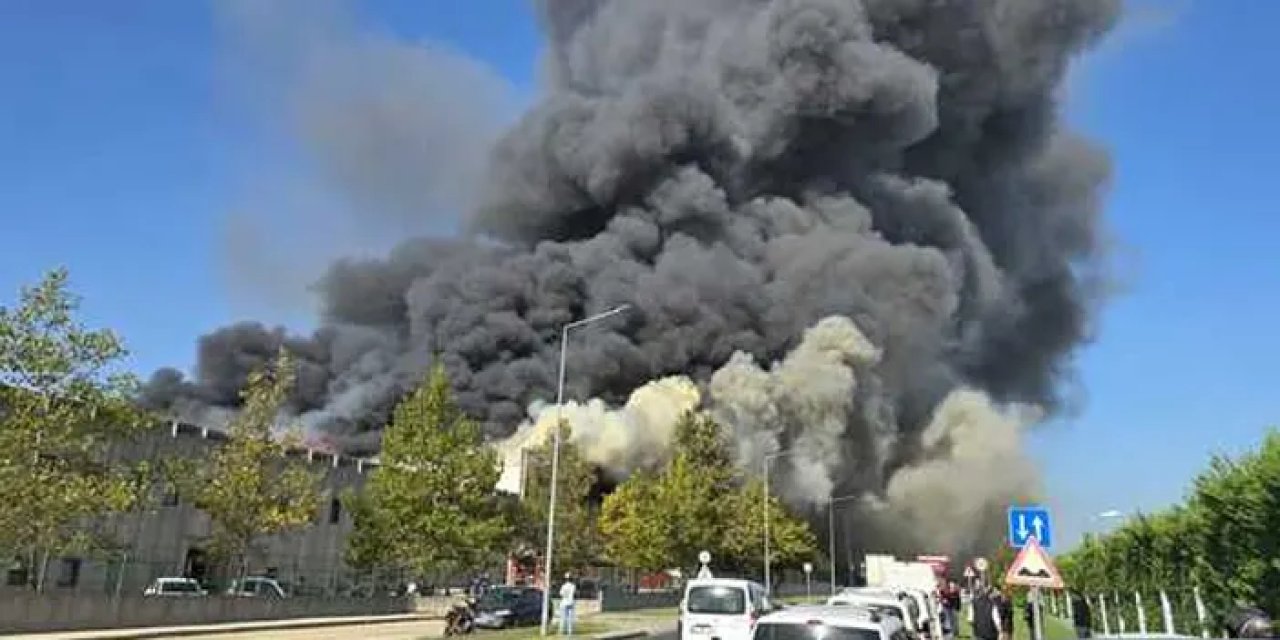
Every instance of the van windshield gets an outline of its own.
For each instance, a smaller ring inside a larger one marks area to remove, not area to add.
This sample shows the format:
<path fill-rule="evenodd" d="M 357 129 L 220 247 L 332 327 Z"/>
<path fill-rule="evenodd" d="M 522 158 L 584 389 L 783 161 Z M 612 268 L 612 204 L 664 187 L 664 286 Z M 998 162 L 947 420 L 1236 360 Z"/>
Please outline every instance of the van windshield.
<path fill-rule="evenodd" d="M 879 630 L 828 626 L 819 624 L 782 623 L 765 623 L 757 626 L 752 640 L 880 640 Z"/>
<path fill-rule="evenodd" d="M 746 597 L 743 589 L 727 586 L 695 586 L 690 588 L 687 601 L 687 609 L 689 613 L 702 614 L 735 615 L 745 613 L 746 609 Z"/>

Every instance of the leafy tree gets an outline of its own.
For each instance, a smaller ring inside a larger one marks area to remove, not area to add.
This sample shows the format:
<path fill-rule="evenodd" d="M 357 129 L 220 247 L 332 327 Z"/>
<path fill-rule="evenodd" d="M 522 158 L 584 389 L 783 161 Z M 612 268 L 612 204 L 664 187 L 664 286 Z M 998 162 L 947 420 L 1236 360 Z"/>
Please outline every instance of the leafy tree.
<path fill-rule="evenodd" d="M 1217 621 L 1241 599 L 1271 611 L 1280 607 L 1280 563 L 1275 560 L 1280 551 L 1280 534 L 1274 524 L 1280 521 L 1280 433 L 1273 430 L 1267 434 L 1258 450 L 1235 459 L 1216 457 L 1194 483 L 1186 504 L 1153 514 L 1133 517 L 1107 535 L 1086 537 L 1082 544 L 1059 560 L 1066 580 L 1074 589 L 1094 595 L 1101 593 L 1124 595 L 1123 604 L 1112 604 L 1109 614 L 1115 619 L 1120 608 L 1131 621 L 1133 616 L 1132 592 L 1141 591 L 1148 621 L 1159 620 L 1158 591 L 1165 590 L 1180 606 L 1174 607 L 1178 629 L 1197 631 L 1191 592 L 1199 587 L 1211 617 Z"/>
<path fill-rule="evenodd" d="M 764 516 L 766 512 L 763 481 L 751 479 L 728 500 L 729 512 L 737 515 L 728 520 L 725 532 L 723 553 L 729 564 L 743 572 L 760 566 L 763 560 Z M 788 512 L 775 495 L 770 495 L 768 501 L 769 536 L 771 564 L 776 567 L 797 567 L 805 561 L 813 559 L 817 548 L 816 538 L 806 522 Z"/>
<path fill-rule="evenodd" d="M 109 447 L 135 436 L 152 424 L 131 403 L 138 381 L 117 369 L 127 352 L 122 340 L 110 330 L 88 330 L 76 318 L 80 300 L 67 290 L 68 271 L 59 269 L 47 273 L 38 285 L 22 288 L 17 306 L 0 308 L 0 484 L 8 494 L 0 504 L 0 551 L 9 557 L 22 556 L 44 576 L 43 566 L 51 555 L 96 546 L 83 521 L 114 511 L 128 510 L 142 498 L 148 474 L 146 465 L 130 466 L 111 460 Z"/>
<path fill-rule="evenodd" d="M 610 559 L 634 568 L 650 569 L 697 566 L 697 554 L 704 549 L 712 554 L 714 566 L 740 572 L 751 572 L 759 567 L 762 552 L 764 505 L 763 484 L 756 479 L 741 485 L 735 475 L 731 454 L 720 427 L 709 415 L 690 411 L 682 416 L 676 427 L 674 457 L 656 476 L 644 473 L 634 475 L 606 499 L 601 525 Z M 773 561 L 782 566 L 813 558 L 816 541 L 806 522 L 789 515 L 776 498 L 771 498 L 769 512 Z"/>
<path fill-rule="evenodd" d="M 319 477 L 302 461 L 289 456 L 287 452 L 301 440 L 295 430 L 278 439 L 274 433 L 277 418 L 295 382 L 296 370 L 292 357 L 282 348 L 274 361 L 250 373 L 246 386 L 241 392 L 242 408 L 230 424 L 227 441 L 217 447 L 207 461 L 184 460 L 179 463 L 184 493 L 193 497 L 195 504 L 209 515 L 213 526 L 211 546 L 215 555 L 236 563 L 237 574 L 242 576 L 247 569 L 254 545 L 260 538 L 288 531 L 309 524 L 319 508 Z"/>
<path fill-rule="evenodd" d="M 641 471 L 633 475 L 604 500 L 599 522 L 607 559 L 621 566 L 648 571 L 654 571 L 669 568 L 676 564 L 676 554 L 668 533 L 671 529 L 669 512 L 665 509 L 657 477 L 648 472 Z"/>
<path fill-rule="evenodd" d="M 435 367 L 423 383 L 396 406 L 391 423 L 384 432 L 380 466 L 371 473 L 363 498 L 357 501 L 354 533 L 349 541 L 348 557 L 356 566 L 373 567 L 401 566 L 422 575 L 433 569 L 456 570 L 492 559 L 510 534 L 510 525 L 499 505 L 494 489 L 500 475 L 495 451 L 485 446 L 479 425 L 464 415 L 454 400 L 448 377 L 441 366 Z"/>
<path fill-rule="evenodd" d="M 585 568 L 600 557 L 602 545 L 598 528 L 598 515 L 588 504 L 589 495 L 596 478 L 594 468 L 585 461 L 575 445 L 569 442 L 567 425 L 562 425 L 558 470 L 555 530 L 554 571 L 559 572 Z M 545 552 L 552 450 L 549 442 L 526 451 L 526 480 L 522 506 L 523 515 L 518 528 L 518 544 L 535 547 L 540 557 Z"/>
<path fill-rule="evenodd" d="M 705 549 L 718 555 L 731 521 L 741 518 L 741 512 L 736 512 L 734 474 L 730 453 L 719 424 L 706 414 L 689 411 L 682 416 L 675 428 L 676 455 L 667 466 L 658 483 L 659 502 L 656 506 L 666 512 L 668 544 L 671 550 L 673 566 L 695 567 L 698 553 Z"/>

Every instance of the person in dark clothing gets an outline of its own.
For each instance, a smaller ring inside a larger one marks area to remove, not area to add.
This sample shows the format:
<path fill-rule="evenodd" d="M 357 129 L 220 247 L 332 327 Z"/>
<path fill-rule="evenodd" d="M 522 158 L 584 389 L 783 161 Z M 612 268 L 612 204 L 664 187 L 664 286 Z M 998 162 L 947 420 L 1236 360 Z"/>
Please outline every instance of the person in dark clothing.
<path fill-rule="evenodd" d="M 1000 596 L 997 605 L 1001 636 L 1006 640 L 1012 640 L 1014 632 L 1014 608 L 1012 591 L 1007 587 Z"/>
<path fill-rule="evenodd" d="M 998 622 L 998 609 L 994 591 L 989 591 L 985 589 L 978 589 L 974 594 L 972 601 L 972 626 L 974 638 L 978 640 L 998 640 L 1000 633 L 1000 626 Z"/>
<path fill-rule="evenodd" d="M 1073 594 L 1071 603 L 1072 607 L 1072 612 L 1073 624 L 1076 630 L 1077 638 L 1084 639 L 1091 637 L 1091 628 L 1092 622 L 1091 609 L 1087 599 L 1078 594 Z"/>
<path fill-rule="evenodd" d="M 1029 636 L 1032 640 L 1036 640 L 1035 636 L 1036 632 L 1035 621 L 1035 615 L 1033 601 L 1029 595 L 1023 607 L 1024 621 L 1027 625 Z"/>

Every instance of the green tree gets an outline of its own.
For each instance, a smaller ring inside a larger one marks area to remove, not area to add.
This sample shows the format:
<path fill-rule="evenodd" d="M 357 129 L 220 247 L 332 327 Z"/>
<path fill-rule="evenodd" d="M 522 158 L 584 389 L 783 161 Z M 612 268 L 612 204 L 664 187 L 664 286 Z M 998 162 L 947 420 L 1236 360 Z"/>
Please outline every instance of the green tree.
<path fill-rule="evenodd" d="M 130 466 L 111 459 L 110 448 L 139 434 L 153 424 L 132 404 L 138 381 L 118 368 L 127 352 L 122 340 L 110 330 L 88 330 L 76 319 L 80 300 L 68 291 L 68 271 L 61 268 L 47 273 L 38 285 L 22 288 L 17 306 L 0 308 L 0 484 L 8 494 L 0 504 L 0 551 L 9 557 L 22 556 L 40 577 L 50 555 L 97 546 L 84 521 L 112 512 L 130 509 L 143 497 L 148 475 L 146 465 Z"/>
<path fill-rule="evenodd" d="M 728 499 L 729 512 L 737 515 L 727 521 L 722 552 L 728 564 L 740 571 L 762 570 L 764 531 L 765 499 L 763 482 L 753 478 Z M 804 562 L 814 559 L 817 545 L 816 539 L 807 522 L 789 512 L 775 495 L 770 495 L 768 501 L 769 534 L 771 565 L 780 568 L 797 568 Z"/>
<path fill-rule="evenodd" d="M 669 533 L 671 529 L 670 514 L 664 507 L 657 477 L 651 473 L 643 471 L 634 474 L 603 500 L 600 527 L 606 559 L 621 566 L 646 571 L 656 571 L 679 565 Z"/>
<path fill-rule="evenodd" d="M 636 473 L 605 499 L 601 525 L 606 547 L 612 560 L 630 567 L 648 570 L 677 567 L 696 568 L 698 552 L 708 550 L 721 559 L 725 532 L 732 515 L 732 497 L 737 490 L 730 452 L 719 425 L 707 414 L 689 411 L 681 416 L 675 427 L 673 457 L 658 474 Z"/>
<path fill-rule="evenodd" d="M 1066 579 L 1071 586 L 1085 593 L 1125 594 L 1126 598 L 1109 613 L 1115 618 L 1122 611 L 1130 620 L 1133 616 L 1132 592 L 1141 592 L 1148 620 L 1159 620 L 1158 592 L 1165 589 L 1176 602 L 1175 615 L 1179 629 L 1198 631 L 1192 601 L 1192 589 L 1200 588 L 1213 621 L 1218 622 L 1240 599 L 1274 611 L 1280 604 L 1280 534 L 1273 523 L 1280 521 L 1280 432 L 1270 431 L 1258 449 L 1237 458 L 1215 457 L 1206 470 L 1196 478 L 1186 504 L 1148 515 L 1137 515 L 1106 535 L 1086 537 L 1082 544 L 1059 560 Z"/>
<path fill-rule="evenodd" d="M 357 501 L 355 529 L 349 543 L 348 558 L 356 567 L 401 567 L 421 575 L 433 570 L 451 571 L 476 565 L 494 558 L 510 534 L 510 524 L 494 492 L 500 473 L 495 451 L 485 446 L 479 425 L 464 415 L 454 400 L 448 377 L 441 366 L 435 366 L 425 381 L 396 406 L 391 423 L 384 431 L 380 466 L 371 473 L 363 498 Z"/>
<path fill-rule="evenodd" d="M 602 550 L 598 514 L 587 502 L 596 479 L 595 468 L 585 461 L 577 447 L 569 441 L 568 426 L 563 424 L 558 467 L 555 529 L 554 570 L 558 573 L 585 568 L 600 558 Z M 525 455 L 526 478 L 521 517 L 517 532 L 517 545 L 536 548 L 539 556 L 545 555 L 552 450 L 549 442 L 527 451 Z"/>
<path fill-rule="evenodd" d="M 720 425 L 707 414 L 689 411 L 676 424 L 674 456 L 656 476 L 645 473 L 635 474 L 605 501 L 601 525 L 610 559 L 633 568 L 650 569 L 678 567 L 696 568 L 698 552 L 705 550 L 712 554 L 714 567 L 749 573 L 759 567 L 762 553 L 764 505 L 763 485 L 758 479 L 742 484 L 736 477 L 731 454 Z M 769 517 L 773 559 L 780 567 L 813 559 L 816 541 L 806 522 L 789 514 L 775 497 L 770 499 Z"/>
<path fill-rule="evenodd" d="M 282 348 L 273 361 L 251 372 L 241 393 L 242 407 L 229 426 L 228 439 L 215 449 L 207 461 L 185 460 L 178 462 L 183 492 L 193 497 L 196 506 L 207 513 L 212 523 L 211 549 L 216 556 L 235 563 L 236 575 L 241 576 L 247 571 L 255 545 L 261 538 L 304 526 L 313 520 L 319 507 L 319 476 L 303 461 L 288 455 L 288 451 L 301 441 L 295 429 L 280 437 L 276 435 L 276 421 L 295 382 L 296 370 L 292 357 Z"/>

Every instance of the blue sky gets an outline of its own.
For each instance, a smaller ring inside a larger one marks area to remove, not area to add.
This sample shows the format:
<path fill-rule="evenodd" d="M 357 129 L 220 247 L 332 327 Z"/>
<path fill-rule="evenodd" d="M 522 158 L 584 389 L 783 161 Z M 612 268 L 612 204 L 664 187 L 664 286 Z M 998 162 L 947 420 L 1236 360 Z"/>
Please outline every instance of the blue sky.
<path fill-rule="evenodd" d="M 1201 2 L 1142 3 L 1116 38 L 1082 65 L 1072 81 L 1068 104 L 1071 121 L 1112 149 L 1117 171 L 1107 213 L 1116 238 L 1116 261 L 1125 286 L 1100 316 L 1097 341 L 1082 351 L 1078 367 L 1084 402 L 1078 412 L 1041 427 L 1032 438 L 1033 454 L 1042 462 L 1061 540 L 1098 525 L 1089 515 L 1107 509 L 1150 509 L 1180 498 L 1188 481 L 1213 452 L 1240 452 L 1257 441 L 1268 424 L 1277 424 L 1280 341 L 1274 325 L 1280 306 L 1280 201 L 1275 197 L 1280 89 L 1274 81 L 1280 43 L 1270 30 L 1280 19 L 1280 2 Z M 229 280 L 223 239 L 228 213 L 242 204 L 265 163 L 246 161 L 276 151 L 246 105 L 229 86 L 225 44 L 206 3 L 160 0 L 102 3 L 62 0 L 8 0 L 0 4 L 0 300 L 54 264 L 69 266 L 90 322 L 118 329 L 135 349 L 131 365 L 144 374 L 161 365 L 193 363 L 195 335 L 245 316 L 305 327 L 310 315 L 304 307 L 266 304 Z M 509 82 L 518 102 L 534 92 L 538 34 L 524 3 L 496 0 L 444 4 L 385 0 L 360 4 L 369 21 L 401 38 L 436 40 L 485 62 Z"/>

